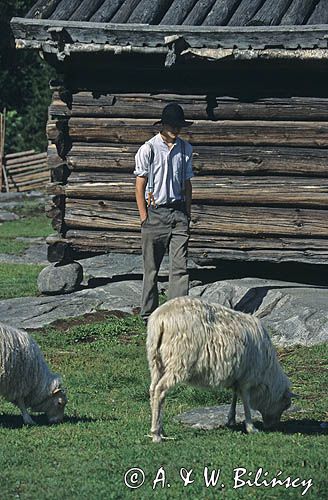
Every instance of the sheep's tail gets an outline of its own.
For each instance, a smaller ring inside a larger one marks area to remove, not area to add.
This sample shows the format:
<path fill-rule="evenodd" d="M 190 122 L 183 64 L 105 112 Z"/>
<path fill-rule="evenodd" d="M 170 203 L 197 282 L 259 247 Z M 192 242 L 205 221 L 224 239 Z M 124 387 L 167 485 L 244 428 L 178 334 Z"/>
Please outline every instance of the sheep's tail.
<path fill-rule="evenodd" d="M 149 368 L 153 377 L 157 372 L 158 376 L 162 375 L 164 371 L 164 367 L 163 362 L 160 351 L 160 348 L 162 344 L 164 332 L 164 323 L 163 318 L 157 317 L 156 315 L 152 315 L 149 319 L 147 329 L 147 353 Z"/>

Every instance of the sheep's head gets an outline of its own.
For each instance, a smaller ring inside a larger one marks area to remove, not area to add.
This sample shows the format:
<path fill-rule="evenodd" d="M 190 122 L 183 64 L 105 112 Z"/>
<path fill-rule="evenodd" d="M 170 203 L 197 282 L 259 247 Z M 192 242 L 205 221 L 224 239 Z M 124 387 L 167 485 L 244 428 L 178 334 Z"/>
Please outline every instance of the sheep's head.
<path fill-rule="evenodd" d="M 292 397 L 295 396 L 288 388 L 277 401 L 271 403 L 271 407 L 264 410 L 260 411 L 262 415 L 264 428 L 268 429 L 273 427 L 279 424 L 282 414 L 286 410 L 291 406 Z"/>
<path fill-rule="evenodd" d="M 50 386 L 48 395 L 43 401 L 33 408 L 33 410 L 46 413 L 48 420 L 50 424 L 55 424 L 59 423 L 63 421 L 64 415 L 65 407 L 67 403 L 67 398 L 65 389 L 61 386 L 61 382 L 59 377 L 55 377 Z"/>
<path fill-rule="evenodd" d="M 59 423 L 63 421 L 64 415 L 65 407 L 67 403 L 67 398 L 65 390 L 61 387 L 54 390 L 49 398 L 49 403 L 45 411 L 47 415 L 48 419 L 51 424 Z"/>

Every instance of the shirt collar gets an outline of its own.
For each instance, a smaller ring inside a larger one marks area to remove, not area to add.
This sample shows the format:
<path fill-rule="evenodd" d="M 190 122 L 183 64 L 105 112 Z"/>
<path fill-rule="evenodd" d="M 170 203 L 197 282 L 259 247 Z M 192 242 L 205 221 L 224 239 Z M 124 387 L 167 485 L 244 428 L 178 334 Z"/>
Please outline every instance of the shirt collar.
<path fill-rule="evenodd" d="M 166 143 L 163 139 L 161 134 L 160 131 L 157 135 L 157 136 L 162 144 L 166 146 L 164 147 L 168 147 Z M 172 148 L 172 150 L 174 146 L 176 146 L 179 140 L 179 138 L 178 136 L 176 140 L 173 144 Z"/>

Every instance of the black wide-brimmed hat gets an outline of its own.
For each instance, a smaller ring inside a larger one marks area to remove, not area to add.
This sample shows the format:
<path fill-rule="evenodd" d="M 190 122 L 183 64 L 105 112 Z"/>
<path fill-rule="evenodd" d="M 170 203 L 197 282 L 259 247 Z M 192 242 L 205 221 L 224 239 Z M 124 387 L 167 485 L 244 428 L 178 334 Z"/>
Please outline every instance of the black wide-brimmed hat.
<path fill-rule="evenodd" d="M 161 120 L 154 123 L 154 125 L 162 124 L 165 125 L 165 124 L 173 126 L 186 127 L 191 125 L 194 123 L 191 121 L 186 121 L 185 119 L 184 112 L 182 108 L 179 104 L 175 103 L 170 103 L 163 108 L 162 113 Z"/>

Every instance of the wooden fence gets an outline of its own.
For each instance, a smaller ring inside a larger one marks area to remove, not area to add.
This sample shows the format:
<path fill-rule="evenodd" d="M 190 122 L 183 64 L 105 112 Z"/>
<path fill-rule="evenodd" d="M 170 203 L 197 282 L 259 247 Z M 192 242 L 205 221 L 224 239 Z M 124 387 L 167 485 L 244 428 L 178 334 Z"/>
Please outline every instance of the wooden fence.
<path fill-rule="evenodd" d="M 5 113 L 0 113 L 0 192 L 2 191 L 3 179 L 5 182 L 6 173 L 4 169 L 4 152 L 5 132 Z"/>
<path fill-rule="evenodd" d="M 7 179 L 6 191 L 29 191 L 35 189 L 44 189 L 49 181 L 50 177 L 47 161 L 47 153 L 37 153 L 33 150 L 29 150 L 27 151 L 5 155 L 4 160 L 4 169 Z"/>
<path fill-rule="evenodd" d="M 47 184 L 50 180 L 50 175 L 47 158 L 47 153 L 36 153 L 33 149 L 21 152 L 9 154 L 5 155 L 5 140 L 6 114 L 5 110 L 0 115 L 0 191 L 14 191 L 19 192 L 37 189 L 45 189 Z"/>

